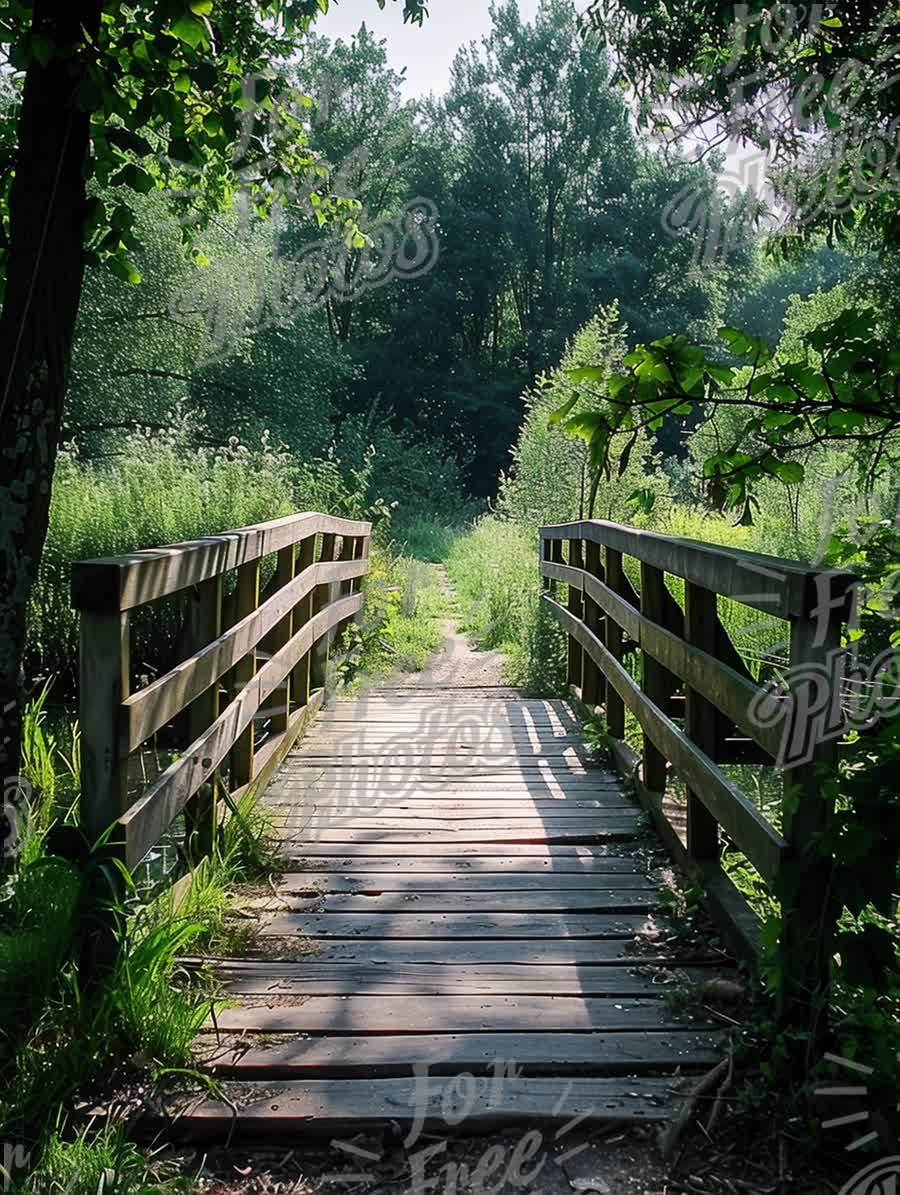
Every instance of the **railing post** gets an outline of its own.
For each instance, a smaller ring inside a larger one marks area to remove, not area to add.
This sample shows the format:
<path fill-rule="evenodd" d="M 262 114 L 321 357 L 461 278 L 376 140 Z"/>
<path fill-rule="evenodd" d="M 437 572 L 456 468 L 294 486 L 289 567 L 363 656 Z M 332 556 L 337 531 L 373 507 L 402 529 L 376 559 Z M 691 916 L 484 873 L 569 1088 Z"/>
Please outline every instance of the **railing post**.
<path fill-rule="evenodd" d="M 294 705 L 299 708 L 308 705 L 310 693 L 310 667 L 311 653 L 307 651 L 294 668 L 291 679 L 291 692 Z M 316 536 L 310 536 L 301 541 L 297 553 L 295 567 L 296 574 L 300 575 L 314 564 L 315 556 Z M 293 623 L 294 634 L 298 633 L 311 619 L 314 594 L 312 590 L 295 608 Z"/>
<path fill-rule="evenodd" d="M 606 698 L 606 720 L 608 733 L 614 738 L 623 740 L 625 736 L 625 708 L 623 700 L 611 684 L 608 684 Z M 622 595 L 624 587 L 623 557 L 622 552 L 606 547 L 606 572 L 608 585 L 617 594 Z M 606 618 L 605 623 L 605 646 L 615 660 L 621 663 L 623 658 L 623 634 L 622 629 L 613 618 Z"/>
<path fill-rule="evenodd" d="M 235 623 L 239 622 L 259 607 L 260 560 L 256 559 L 239 566 L 237 572 L 237 587 L 235 597 Z M 237 739 L 230 754 L 231 786 L 233 790 L 251 783 L 254 775 L 254 753 L 255 731 L 254 721 L 252 719 L 245 731 Z M 237 697 L 256 675 L 256 651 L 254 647 L 238 662 L 233 671 L 233 695 Z"/>
<path fill-rule="evenodd" d="M 314 690 L 326 687 L 330 636 L 326 633 L 312 647 L 310 659 L 310 689 Z M 313 617 L 329 605 L 332 599 L 332 584 L 320 584 L 314 589 L 312 608 Z M 322 537 L 319 559 L 321 563 L 333 562 L 336 543 L 336 535 L 326 532 Z"/>
<path fill-rule="evenodd" d="M 656 567 L 641 561 L 640 572 L 641 576 L 640 603 L 642 615 L 660 626 L 664 625 L 665 612 L 665 573 Z M 648 652 L 642 651 L 643 690 L 649 699 L 662 710 L 666 709 L 670 691 L 669 674 Z M 643 780 L 646 787 L 653 793 L 663 793 L 666 787 L 667 763 L 665 756 L 657 749 L 648 736 L 643 734 Z"/>
<path fill-rule="evenodd" d="M 568 651 L 567 680 L 569 684 L 582 688 L 583 650 L 581 646 L 573 636 L 569 636 Z M 584 617 L 582 591 L 573 585 L 568 585 L 568 609 L 579 621 Z M 579 539 L 570 539 L 568 543 L 568 565 L 575 569 L 583 568 L 582 545 Z"/>
<path fill-rule="evenodd" d="M 283 734 L 287 729 L 290 715 L 291 696 L 290 673 L 280 688 L 275 691 L 264 708 L 271 718 L 271 735 Z M 295 545 L 291 545 L 278 552 L 273 590 L 277 591 L 290 583 L 295 575 Z M 289 613 L 266 637 L 265 646 L 270 656 L 275 654 L 288 644 L 293 634 L 294 613 Z"/>
<path fill-rule="evenodd" d="M 128 803 L 128 754 L 122 731 L 121 707 L 130 691 L 130 625 L 128 612 L 102 613 L 82 610 L 80 617 L 79 712 L 81 738 L 81 776 L 80 821 L 90 843 L 94 843 L 126 810 Z"/>
<path fill-rule="evenodd" d="M 815 848 L 832 824 L 836 807 L 825 783 L 835 773 L 837 738 L 823 739 L 822 732 L 827 716 L 820 699 L 822 685 L 840 685 L 842 673 L 840 648 L 843 614 L 834 612 L 824 625 L 814 618 L 792 619 L 789 668 L 791 734 L 784 774 L 783 833 L 789 848 L 783 864 L 795 872 L 778 885 L 782 899 L 782 919 L 780 1017 L 784 1021 L 805 1021 L 817 1035 L 826 1030 L 825 994 L 830 979 L 831 945 L 838 910 L 829 902 L 833 861 Z M 812 1027 L 808 1022 L 810 1013 L 818 1013 L 820 1020 Z"/>
<path fill-rule="evenodd" d="M 592 710 L 604 700 L 605 680 L 601 671 L 588 652 L 583 653 L 582 682 L 582 701 Z M 585 589 L 583 595 L 584 621 L 588 629 L 601 639 L 603 634 L 603 619 L 600 608 Z M 592 540 L 586 540 L 584 544 L 584 570 L 602 581 L 604 575 L 601 560 L 600 545 Z"/>
<path fill-rule="evenodd" d="M 685 638 L 688 643 L 715 657 L 718 625 L 717 598 L 715 593 L 692 582 L 685 582 Z M 719 714 L 715 707 L 692 688 L 686 687 L 685 729 L 688 736 L 714 762 L 719 756 Z M 719 835 L 717 819 L 706 809 L 697 793 L 688 789 L 687 802 L 687 849 L 692 858 L 700 860 L 716 859 L 719 855 Z"/>
<path fill-rule="evenodd" d="M 196 652 L 207 646 L 220 636 L 222 627 L 222 578 L 220 574 L 197 585 L 191 597 L 188 618 L 191 650 Z M 216 799 L 217 774 L 185 806 L 185 838 L 189 857 L 196 860 L 212 851 L 217 818 Z M 219 683 L 216 682 L 190 704 L 187 721 L 189 742 L 193 743 L 217 718 L 220 710 Z"/>

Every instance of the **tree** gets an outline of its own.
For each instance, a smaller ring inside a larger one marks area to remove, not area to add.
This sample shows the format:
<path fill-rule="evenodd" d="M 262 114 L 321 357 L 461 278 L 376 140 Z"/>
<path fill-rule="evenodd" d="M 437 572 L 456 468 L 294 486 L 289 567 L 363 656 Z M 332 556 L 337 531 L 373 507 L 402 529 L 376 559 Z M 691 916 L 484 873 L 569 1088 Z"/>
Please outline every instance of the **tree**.
<path fill-rule="evenodd" d="M 86 263 L 101 260 L 132 283 L 140 280 L 127 255 L 136 241 L 128 194 L 164 190 L 184 217 L 197 218 L 240 195 L 247 211 L 262 213 L 283 199 L 313 163 L 303 139 L 302 111 L 310 101 L 298 96 L 279 102 L 280 64 L 290 56 L 328 0 L 244 0 L 234 5 L 205 0 L 142 0 L 129 6 L 115 0 L 0 0 L 0 39 L 21 84 L 0 123 L 0 250 L 5 273 L 0 331 L 3 389 L 0 395 L 0 615 L 0 778 L 18 771 L 21 727 L 21 665 L 27 604 L 46 532 L 50 493 Z M 348 235 L 357 236 L 350 205 L 324 202 L 320 217 L 346 220 Z M 423 0 L 404 0 L 404 19 L 422 22 Z M 92 191 L 93 182 L 124 196 L 115 202 Z"/>

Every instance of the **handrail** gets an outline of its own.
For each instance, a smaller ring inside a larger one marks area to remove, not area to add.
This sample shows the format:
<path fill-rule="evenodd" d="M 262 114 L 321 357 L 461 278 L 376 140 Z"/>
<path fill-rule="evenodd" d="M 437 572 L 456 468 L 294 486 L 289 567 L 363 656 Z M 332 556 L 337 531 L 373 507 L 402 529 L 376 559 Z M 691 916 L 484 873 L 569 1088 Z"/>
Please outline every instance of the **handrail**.
<path fill-rule="evenodd" d="M 721 871 L 721 829 L 778 894 L 786 865 L 796 865 L 792 906 L 783 910 L 785 940 L 793 948 L 783 1001 L 798 1000 L 822 982 L 826 962 L 817 949 L 821 916 L 820 876 L 795 879 L 806 843 L 829 825 L 835 807 L 822 782 L 822 765 L 834 767 L 837 744 L 822 733 L 824 701 L 815 689 L 817 677 L 840 685 L 842 628 L 851 611 L 856 578 L 850 574 L 594 520 L 542 527 L 540 570 L 546 589 L 543 600 L 568 635 L 568 681 L 578 697 L 604 715 L 617 766 L 636 780 L 636 793 L 672 852 L 701 879 L 732 942 L 752 956 L 749 909 Z M 778 695 L 754 682 L 718 619 L 718 594 L 788 622 L 791 647 L 784 691 Z M 783 772 L 786 796 L 779 833 L 718 766 L 737 761 L 775 763 Z M 688 787 L 686 843 L 670 822 L 663 799 L 670 767 Z M 625 709 L 632 713 L 644 734 L 640 759 L 625 744 Z M 666 573 L 684 580 L 684 609 L 667 589 Z M 634 587 L 623 569 L 626 555 L 640 562 L 640 590 Z M 622 661 L 631 652 L 639 657 L 638 683 Z M 565 605 L 553 596 L 558 583 L 568 587 Z M 792 750 L 801 742 L 806 748 L 801 756 Z"/>
<path fill-rule="evenodd" d="M 367 574 L 371 524 L 317 513 L 304 513 L 198 540 L 114 558 L 78 562 L 72 569 L 72 601 L 80 613 L 80 719 L 82 735 L 81 823 L 93 841 L 114 825 L 113 844 L 132 871 L 184 810 L 195 848 L 207 849 L 217 820 L 215 794 L 224 783 L 234 796 L 267 780 L 324 700 L 329 646 L 362 608 L 361 580 Z M 178 594 L 188 597 L 187 627 L 190 655 L 151 683 L 132 692 L 130 629 L 132 612 Z M 146 740 L 177 721 L 189 742 L 145 792 L 135 791 L 129 777 L 129 764 Z M 263 602 L 259 602 L 262 558 L 273 555 L 278 562 Z M 228 627 L 223 629 L 225 574 L 235 575 L 235 589 Z M 270 736 L 263 749 L 256 751 L 256 722 L 262 717 L 270 723 Z"/>

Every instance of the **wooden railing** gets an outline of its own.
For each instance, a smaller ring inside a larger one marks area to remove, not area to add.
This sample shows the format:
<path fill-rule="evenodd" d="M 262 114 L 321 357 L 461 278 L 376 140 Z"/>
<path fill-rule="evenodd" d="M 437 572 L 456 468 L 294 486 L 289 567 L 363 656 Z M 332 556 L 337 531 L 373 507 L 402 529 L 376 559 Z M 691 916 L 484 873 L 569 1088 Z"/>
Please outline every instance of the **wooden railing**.
<path fill-rule="evenodd" d="M 541 570 L 547 589 L 543 597 L 568 635 L 568 680 L 588 708 L 602 707 L 617 766 L 635 779 L 637 794 L 672 852 L 703 884 L 712 907 L 733 945 L 752 958 L 758 951 L 758 922 L 720 868 L 721 829 L 767 882 L 777 892 L 786 866 L 796 863 L 790 906 L 782 908 L 784 953 L 792 960 L 785 999 L 801 999 L 820 985 L 827 963 L 820 951 L 822 895 L 827 876 L 823 868 L 799 868 L 804 845 L 828 826 L 834 808 L 823 787 L 822 765 L 833 768 L 837 744 L 818 735 L 824 702 L 809 690 L 819 676 L 829 675 L 839 684 L 841 629 L 849 613 L 854 578 L 787 561 L 594 520 L 541 528 Z M 718 594 L 789 623 L 790 653 L 784 696 L 765 695 L 725 631 L 718 612 Z M 782 768 L 785 794 L 780 832 L 722 771 L 719 765 L 736 762 L 773 763 Z M 685 842 L 670 819 L 663 799 L 669 767 L 687 789 Z M 642 728 L 643 754 L 637 757 L 624 743 L 626 709 Z M 684 608 L 666 585 L 667 573 L 684 581 Z M 556 581 L 568 586 L 565 606 L 554 597 Z M 636 681 L 622 659 L 637 653 Z M 805 753 L 793 750 L 798 742 L 809 745 Z"/>
<path fill-rule="evenodd" d="M 81 822 L 93 842 L 115 824 L 113 842 L 132 871 L 183 810 L 198 842 L 209 842 L 216 814 L 214 774 L 234 798 L 269 777 L 325 697 L 329 644 L 362 609 L 361 579 L 368 569 L 370 525 L 310 512 L 184 544 L 76 564 L 73 571 L 73 604 L 80 612 L 80 721 L 82 737 Z M 149 684 L 132 692 L 130 619 L 136 610 L 177 596 L 187 597 L 186 640 L 191 655 Z M 145 744 L 181 715 L 186 749 L 142 791 L 130 782 L 130 763 Z M 266 557 L 274 557 L 274 571 L 264 593 L 260 594 L 261 568 Z M 262 749 L 256 751 L 257 724 L 265 717 L 270 734 Z M 229 597 L 222 600 L 229 573 Z"/>

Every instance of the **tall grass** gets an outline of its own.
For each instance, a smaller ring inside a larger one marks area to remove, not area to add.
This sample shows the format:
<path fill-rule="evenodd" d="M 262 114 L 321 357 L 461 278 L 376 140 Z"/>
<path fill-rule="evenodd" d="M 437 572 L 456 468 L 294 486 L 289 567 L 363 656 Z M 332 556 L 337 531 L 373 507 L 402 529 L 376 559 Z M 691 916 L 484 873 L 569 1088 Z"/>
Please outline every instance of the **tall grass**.
<path fill-rule="evenodd" d="M 75 678 L 77 658 L 78 618 L 70 603 L 71 567 L 74 561 L 123 553 L 199 537 L 279 517 L 296 509 L 289 468 L 281 458 L 266 450 L 251 452 L 236 443 L 218 451 L 190 451 L 181 438 L 150 440 L 134 435 L 124 442 L 121 455 L 108 464 L 85 464 L 66 454 L 60 456 L 54 477 L 48 532 L 30 604 L 25 667 L 27 676 L 57 675 L 64 686 Z M 151 645 L 172 640 L 179 626 L 177 603 L 166 603 L 161 609 L 135 620 L 135 660 L 157 660 Z"/>

